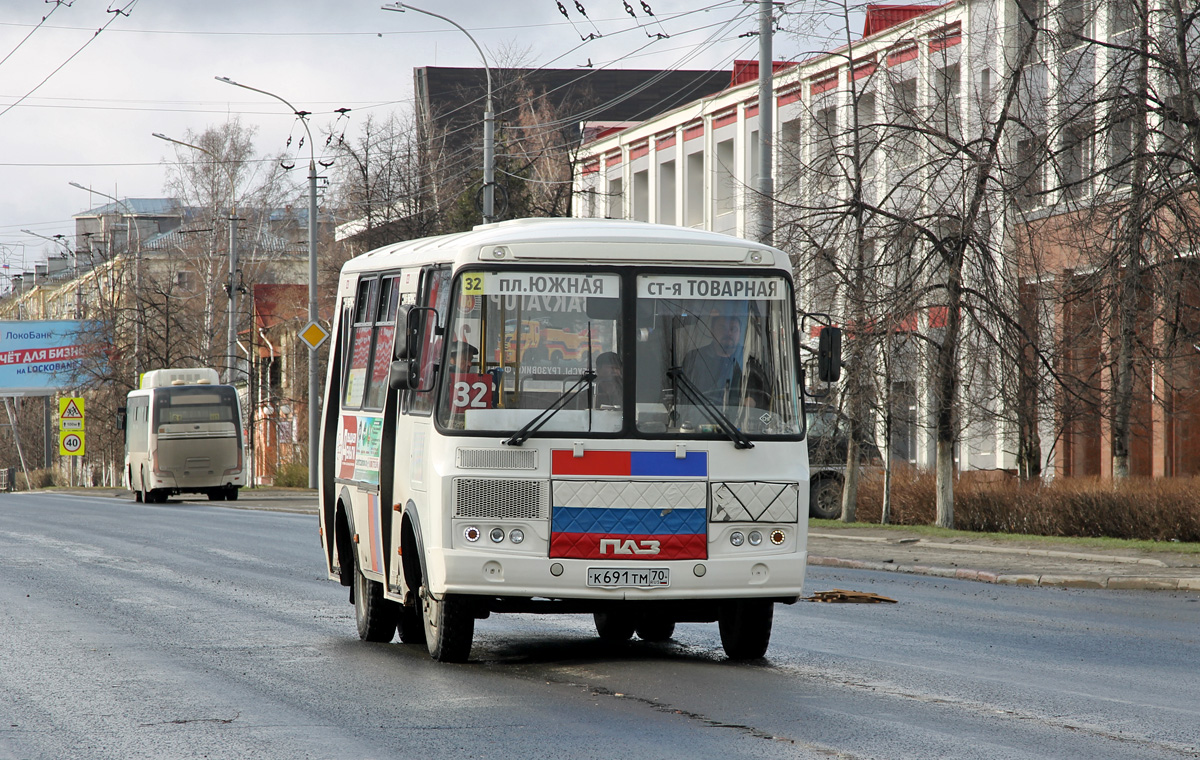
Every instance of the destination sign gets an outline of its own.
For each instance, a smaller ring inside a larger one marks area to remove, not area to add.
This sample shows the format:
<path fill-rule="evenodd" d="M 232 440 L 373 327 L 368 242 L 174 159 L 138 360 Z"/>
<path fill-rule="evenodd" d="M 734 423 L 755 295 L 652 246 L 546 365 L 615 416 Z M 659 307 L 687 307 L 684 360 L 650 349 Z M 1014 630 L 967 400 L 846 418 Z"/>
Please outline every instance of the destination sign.
<path fill-rule="evenodd" d="M 638 277 L 638 298 L 733 300 L 786 300 L 789 296 L 789 291 L 784 280 L 779 277 L 739 277 L 682 275 L 647 275 Z"/>
<path fill-rule="evenodd" d="M 563 296 L 615 298 L 619 296 L 619 275 L 603 275 L 532 272 L 486 272 L 484 273 L 467 273 L 462 276 L 463 295 Z"/>

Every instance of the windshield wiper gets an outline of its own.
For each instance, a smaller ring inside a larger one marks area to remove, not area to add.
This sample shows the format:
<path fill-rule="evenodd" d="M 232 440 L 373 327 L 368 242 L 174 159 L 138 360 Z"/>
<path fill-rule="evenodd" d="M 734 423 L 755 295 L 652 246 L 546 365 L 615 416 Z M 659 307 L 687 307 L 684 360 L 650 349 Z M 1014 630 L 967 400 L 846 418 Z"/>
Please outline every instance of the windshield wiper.
<path fill-rule="evenodd" d="M 676 382 L 678 387 L 692 402 L 709 416 L 733 442 L 736 448 L 741 449 L 753 448 L 754 444 L 749 439 L 718 407 L 699 390 L 683 371 L 682 367 L 676 366 L 667 369 L 667 375 Z"/>
<path fill-rule="evenodd" d="M 537 415 L 519 430 L 503 442 L 506 445 L 520 446 L 535 432 L 539 429 L 581 392 L 586 389 L 591 388 L 596 376 L 595 372 L 589 369 L 581 374 L 578 380 L 572 386 L 561 393 L 550 406 Z"/>

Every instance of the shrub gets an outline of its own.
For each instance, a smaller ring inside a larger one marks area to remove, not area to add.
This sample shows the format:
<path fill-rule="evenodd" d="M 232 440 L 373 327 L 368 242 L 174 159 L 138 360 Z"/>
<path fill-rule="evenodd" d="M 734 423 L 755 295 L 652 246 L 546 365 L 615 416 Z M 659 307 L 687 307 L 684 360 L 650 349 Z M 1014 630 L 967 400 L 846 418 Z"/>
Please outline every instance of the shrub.
<path fill-rule="evenodd" d="M 308 467 L 303 464 L 294 462 L 282 465 L 277 469 L 274 479 L 274 485 L 278 487 L 291 487 L 304 488 L 308 486 Z"/>
<path fill-rule="evenodd" d="M 1073 537 L 1103 537 L 1167 541 L 1200 541 L 1200 478 L 1147 479 L 1137 478 L 1116 483 L 1089 478 L 1059 479 L 1047 484 L 1022 482 L 1001 473 L 964 473 L 955 480 L 954 526 L 962 530 Z M 935 519 L 935 477 L 932 473 L 903 468 L 893 471 L 891 523 L 903 525 L 932 524 Z M 858 519 L 877 522 L 881 513 L 883 473 L 873 473 L 864 479 L 858 498 Z"/>

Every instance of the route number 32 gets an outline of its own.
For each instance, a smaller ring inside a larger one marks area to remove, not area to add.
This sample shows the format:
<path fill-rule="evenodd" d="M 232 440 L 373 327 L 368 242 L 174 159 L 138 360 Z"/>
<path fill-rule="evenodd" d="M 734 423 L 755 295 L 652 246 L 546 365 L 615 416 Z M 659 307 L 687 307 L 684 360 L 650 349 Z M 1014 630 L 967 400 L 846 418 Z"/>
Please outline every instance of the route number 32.
<path fill-rule="evenodd" d="M 452 406 L 454 410 L 492 408 L 492 379 L 490 375 L 482 374 L 457 374 L 452 387 Z"/>

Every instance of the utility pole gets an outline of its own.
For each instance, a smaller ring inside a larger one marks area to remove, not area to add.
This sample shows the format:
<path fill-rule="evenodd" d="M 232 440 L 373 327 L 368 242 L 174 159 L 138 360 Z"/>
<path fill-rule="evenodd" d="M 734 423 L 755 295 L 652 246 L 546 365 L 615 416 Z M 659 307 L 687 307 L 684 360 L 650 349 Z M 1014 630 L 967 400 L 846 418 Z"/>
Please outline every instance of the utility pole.
<path fill-rule="evenodd" d="M 773 73 L 773 33 L 773 0 L 759 0 L 759 38 L 760 42 L 758 80 L 759 84 L 758 105 L 758 135 L 759 145 L 758 166 L 759 217 L 758 242 L 773 246 L 773 186 L 772 165 L 774 116 Z"/>

